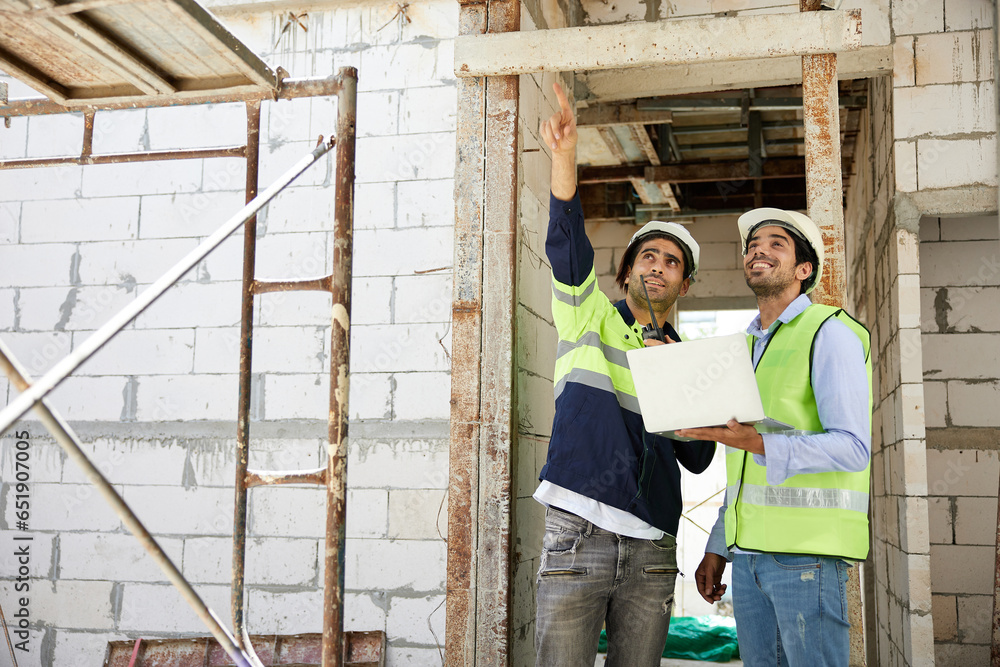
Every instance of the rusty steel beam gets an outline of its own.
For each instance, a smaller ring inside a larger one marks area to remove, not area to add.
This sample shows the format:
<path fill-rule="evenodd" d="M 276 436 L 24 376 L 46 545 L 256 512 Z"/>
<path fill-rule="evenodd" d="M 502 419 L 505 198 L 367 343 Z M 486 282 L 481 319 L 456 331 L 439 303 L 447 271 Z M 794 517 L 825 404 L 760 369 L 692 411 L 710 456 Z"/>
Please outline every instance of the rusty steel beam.
<path fill-rule="evenodd" d="M 94 485 L 119 518 L 161 569 L 169 581 L 181 594 L 184 599 L 235 663 L 241 667 L 253 667 L 252 659 L 238 647 L 234 638 L 218 620 L 215 614 L 204 602 L 144 525 L 100 471 L 83 452 L 80 439 L 64 419 L 52 411 L 45 399 L 40 399 L 34 406 L 39 419 L 70 459 L 80 467 L 90 483 Z M 0 368 L 6 375 L 13 386 L 23 393 L 31 390 L 31 379 L 4 343 L 0 339 Z"/>
<path fill-rule="evenodd" d="M 345 531 L 349 408 L 348 403 L 353 244 L 353 205 L 355 174 L 355 150 L 357 94 L 357 69 L 344 67 L 341 71 L 342 87 L 338 99 L 334 218 L 334 240 L 331 281 L 332 309 L 329 420 L 328 424 L 327 499 L 324 586 L 324 610 L 322 653 L 324 667 L 341 667 L 345 659 L 344 631 L 344 572 L 346 535 Z"/>
<path fill-rule="evenodd" d="M 479 459 L 481 424 L 480 383 L 483 344 L 482 315 L 484 170 L 486 98 L 486 78 L 470 78 L 457 80 L 458 100 L 456 126 L 455 225 L 452 332 L 451 404 L 449 446 L 448 526 L 446 589 L 445 651 L 448 665 L 458 667 L 471 667 L 476 661 L 477 546 L 479 507 Z M 485 4 L 470 3 L 460 5 L 459 34 L 481 34 L 487 31 L 487 8 Z"/>
<path fill-rule="evenodd" d="M 247 470 L 244 480 L 244 484 L 246 488 L 269 485 L 304 484 L 326 485 L 326 477 L 327 467 L 312 470 L 292 471 L 261 471 Z"/>
<path fill-rule="evenodd" d="M 0 118 L 73 113 L 89 110 L 123 110 L 222 103 L 290 99 L 337 95 L 342 86 L 338 75 L 324 78 L 294 79 L 282 79 L 276 92 L 263 92 L 256 87 L 224 94 L 191 92 L 166 97 L 159 96 L 150 98 L 140 97 L 134 99 L 94 104 L 75 104 L 71 107 L 60 105 L 46 98 L 33 98 L 12 100 L 5 104 L 0 104 Z"/>
<path fill-rule="evenodd" d="M 272 281 L 254 280 L 252 287 L 253 294 L 258 295 L 260 294 L 293 291 L 323 291 L 330 292 L 332 288 L 333 275 L 328 275 L 323 277 L 311 279 L 279 281 Z"/>
<path fill-rule="evenodd" d="M 87 141 L 85 132 L 85 142 L 80 156 L 62 156 L 42 158 L 22 158 L 0 161 L 0 170 L 10 169 L 41 168 L 63 165 L 75 165 L 88 166 L 93 165 L 193 159 L 245 157 L 246 146 L 236 146 L 211 149 L 184 149 L 163 151 L 94 155 L 87 153 L 91 148 Z M 93 128 L 91 123 L 90 137 Z"/>
<path fill-rule="evenodd" d="M 754 168 L 749 160 L 683 165 L 663 165 L 656 167 L 646 167 L 644 171 L 644 179 L 651 182 L 682 183 L 740 181 L 746 180 L 802 177 L 807 174 L 808 166 L 799 158 L 773 158 L 762 163 L 760 176 L 753 176 Z"/>
<path fill-rule="evenodd" d="M 245 564 L 247 513 L 247 477 L 249 457 L 253 316 L 254 298 L 253 289 L 255 270 L 256 240 L 256 214 L 244 221 L 243 265 L 241 299 L 241 327 L 239 361 L 236 467 L 234 493 L 234 517 L 231 604 L 234 632 L 242 649 L 254 653 L 245 623 Z M 246 104 L 247 131 L 245 196 L 248 203 L 257 196 L 259 171 L 260 101 L 251 101 Z"/>

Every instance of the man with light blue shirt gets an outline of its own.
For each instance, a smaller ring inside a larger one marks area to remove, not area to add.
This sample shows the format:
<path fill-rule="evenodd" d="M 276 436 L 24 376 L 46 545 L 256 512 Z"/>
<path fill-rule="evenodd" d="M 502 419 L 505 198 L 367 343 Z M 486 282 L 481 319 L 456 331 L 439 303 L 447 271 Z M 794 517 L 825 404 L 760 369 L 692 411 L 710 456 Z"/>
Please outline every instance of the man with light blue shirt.
<path fill-rule="evenodd" d="M 680 465 L 698 474 L 707 468 L 715 451 L 715 442 L 679 442 L 645 432 L 625 351 L 680 340 L 666 320 L 678 296 L 685 294 L 698 265 L 700 248 L 681 224 L 652 221 L 637 231 L 623 254 L 616 281 L 627 297 L 614 304 L 597 287 L 593 248 L 586 235 L 576 180 L 575 148 L 577 136 L 574 114 L 559 84 L 554 87 L 561 109 L 542 125 L 540 133 L 552 153 L 551 192 L 546 251 L 552 270 L 552 316 L 559 339 L 554 377 L 555 415 L 547 457 L 534 498 L 546 506 L 545 527 L 537 582 L 536 663 L 538 667 L 593 667 L 602 625 L 607 628 L 607 667 L 658 667 L 669 627 L 677 571 L 675 537 L 681 512 Z M 646 334 L 660 328 L 666 340 L 644 341 Z"/>
<path fill-rule="evenodd" d="M 705 601 L 719 601 L 726 587 L 720 582 L 727 562 L 733 561 L 733 601 L 741 657 L 747 667 L 783 665 L 794 667 L 849 665 L 849 628 L 846 589 L 850 561 L 865 560 L 869 549 L 868 522 L 871 398 L 870 336 L 864 327 L 838 308 L 812 303 L 806 295 L 821 279 L 824 251 L 821 232 L 808 217 L 796 212 L 765 208 L 745 213 L 738 222 L 743 243 L 745 279 L 757 298 L 760 313 L 747 329 L 758 386 L 767 416 L 795 427 L 784 433 L 759 434 L 753 426 L 731 421 L 723 428 L 685 429 L 677 435 L 710 439 L 726 445 L 727 497 L 708 541 L 705 557 L 696 572 L 696 583 Z"/>

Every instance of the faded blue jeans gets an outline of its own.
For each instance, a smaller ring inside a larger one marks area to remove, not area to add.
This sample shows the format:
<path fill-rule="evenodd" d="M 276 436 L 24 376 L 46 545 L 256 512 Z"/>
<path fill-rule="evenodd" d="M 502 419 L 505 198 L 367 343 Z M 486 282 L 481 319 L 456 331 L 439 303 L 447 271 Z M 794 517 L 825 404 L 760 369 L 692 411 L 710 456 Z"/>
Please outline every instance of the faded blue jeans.
<path fill-rule="evenodd" d="M 847 613 L 846 584 L 850 565 L 843 560 L 816 556 L 736 553 L 733 562 L 733 600 L 740 654 L 745 667 L 847 667 L 849 660 L 849 623 Z"/>
<path fill-rule="evenodd" d="M 550 507 L 546 513 L 543 547 L 537 585 L 536 645 L 538 667 L 594 667 L 602 624 L 606 626 L 608 640 L 607 667 L 653 667 L 659 665 L 669 627 L 677 571 L 675 538 L 668 535 L 656 541 L 620 536 L 602 529 L 575 515 Z"/>

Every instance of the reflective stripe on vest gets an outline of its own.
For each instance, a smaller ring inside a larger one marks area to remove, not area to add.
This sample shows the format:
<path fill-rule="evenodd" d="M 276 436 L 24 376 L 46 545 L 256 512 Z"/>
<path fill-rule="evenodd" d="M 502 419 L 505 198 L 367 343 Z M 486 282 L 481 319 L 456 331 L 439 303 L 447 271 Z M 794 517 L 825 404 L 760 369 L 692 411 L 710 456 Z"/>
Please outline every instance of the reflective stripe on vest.
<path fill-rule="evenodd" d="M 766 468 L 757 464 L 751 454 L 727 447 L 727 497 L 729 504 L 725 516 L 727 545 L 747 550 L 780 553 L 803 553 L 863 560 L 868 552 L 869 468 L 859 472 L 833 472 L 795 475 L 778 486 L 768 485 L 766 478 Z M 864 349 L 871 408 L 871 388 L 870 337 L 866 329 L 837 308 L 813 304 L 790 322 L 778 327 L 758 363 L 756 373 L 765 415 L 807 431 L 823 431 L 811 385 L 812 344 L 820 327 L 828 318 L 837 317 L 859 337 Z"/>

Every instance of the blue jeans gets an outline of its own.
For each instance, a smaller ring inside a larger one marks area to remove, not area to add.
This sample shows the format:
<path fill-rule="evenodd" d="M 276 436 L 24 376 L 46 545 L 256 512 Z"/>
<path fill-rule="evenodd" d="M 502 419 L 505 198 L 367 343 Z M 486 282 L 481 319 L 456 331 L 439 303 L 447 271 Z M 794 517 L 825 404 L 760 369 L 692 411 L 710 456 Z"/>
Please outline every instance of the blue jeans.
<path fill-rule="evenodd" d="M 746 667 L 847 667 L 849 659 L 849 624 L 847 611 L 846 584 L 850 565 L 839 559 L 811 556 L 775 554 L 738 554 L 734 556 L 732 575 L 734 612 L 741 658 Z"/>
<path fill-rule="evenodd" d="M 669 627 L 677 571 L 675 538 L 669 535 L 654 541 L 621 536 L 599 528 L 576 515 L 550 507 L 546 513 L 541 565 L 538 573 L 536 631 L 537 667 L 594 667 L 601 627 L 605 624 L 608 640 L 607 667 L 653 667 L 659 665 Z"/>

